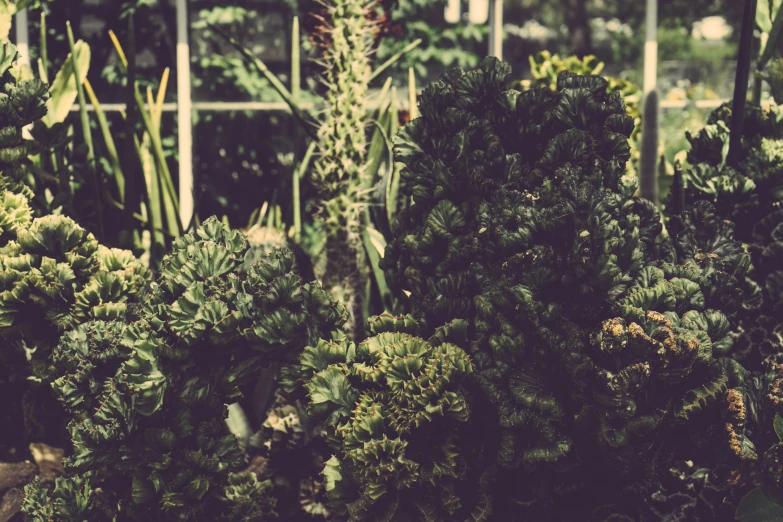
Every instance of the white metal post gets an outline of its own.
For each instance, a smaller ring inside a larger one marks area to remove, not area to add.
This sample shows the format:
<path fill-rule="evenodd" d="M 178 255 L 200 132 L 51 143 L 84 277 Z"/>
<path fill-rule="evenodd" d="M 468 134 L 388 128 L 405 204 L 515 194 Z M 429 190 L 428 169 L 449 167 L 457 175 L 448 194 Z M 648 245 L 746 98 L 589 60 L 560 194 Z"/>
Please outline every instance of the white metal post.
<path fill-rule="evenodd" d="M 14 23 L 15 21 L 15 33 L 16 45 L 19 55 L 19 62 L 23 65 L 30 66 L 29 45 L 29 36 L 28 17 L 26 8 L 16 12 Z"/>
<path fill-rule="evenodd" d="M 658 9 L 657 0 L 647 0 L 646 11 L 646 31 L 644 53 L 644 64 L 643 91 L 645 95 L 656 88 L 657 80 L 657 52 L 658 48 L 657 39 L 657 7 Z"/>
<path fill-rule="evenodd" d="M 23 66 L 30 67 L 29 42 L 29 35 L 28 14 L 26 9 L 22 9 L 15 14 L 14 18 L 16 47 L 17 47 L 19 63 Z M 30 132 L 33 124 L 29 124 L 22 129 L 24 139 L 32 139 Z"/>
<path fill-rule="evenodd" d="M 190 65 L 188 34 L 189 20 L 186 0 L 176 0 L 177 26 L 177 86 L 178 100 L 177 104 L 178 126 L 179 182 L 179 203 L 180 217 L 183 227 L 187 227 L 190 223 L 194 212 L 193 149 L 192 144 L 192 111 Z"/>
<path fill-rule="evenodd" d="M 503 0 L 489 0 L 489 46 L 488 55 L 496 57 L 502 60 L 503 30 Z"/>

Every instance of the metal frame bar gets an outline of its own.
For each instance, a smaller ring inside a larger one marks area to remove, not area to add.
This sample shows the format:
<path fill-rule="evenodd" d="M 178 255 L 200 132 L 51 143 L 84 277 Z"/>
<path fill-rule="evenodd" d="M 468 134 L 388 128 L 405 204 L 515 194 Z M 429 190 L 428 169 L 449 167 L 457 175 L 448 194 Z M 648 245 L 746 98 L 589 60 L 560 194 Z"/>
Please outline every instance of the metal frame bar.
<path fill-rule="evenodd" d="M 503 59 L 503 0 L 489 0 L 489 16 L 488 20 L 489 28 L 489 41 L 488 56 L 493 56 L 501 60 Z"/>
<path fill-rule="evenodd" d="M 176 54 L 177 58 L 177 85 L 178 101 L 176 105 L 178 117 L 179 189 L 179 202 L 180 220 L 183 227 L 187 228 L 193 218 L 195 205 L 194 196 L 192 118 L 191 81 L 191 75 L 188 31 L 189 27 L 187 4 L 186 0 L 176 0 L 177 38 Z"/>
<path fill-rule="evenodd" d="M 19 54 L 19 60 L 23 65 L 30 66 L 29 43 L 29 29 L 27 9 L 22 9 L 15 14 L 14 18 L 16 46 Z"/>

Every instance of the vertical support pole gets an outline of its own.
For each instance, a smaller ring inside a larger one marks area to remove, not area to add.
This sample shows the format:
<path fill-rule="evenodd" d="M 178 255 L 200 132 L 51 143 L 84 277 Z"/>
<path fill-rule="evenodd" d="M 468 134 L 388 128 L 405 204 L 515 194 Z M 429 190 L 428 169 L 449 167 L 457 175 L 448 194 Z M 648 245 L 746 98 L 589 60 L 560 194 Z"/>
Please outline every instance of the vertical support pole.
<path fill-rule="evenodd" d="M 646 11 L 646 30 L 644 52 L 644 64 L 643 91 L 645 95 L 656 88 L 657 80 L 657 56 L 658 46 L 657 42 L 658 10 L 657 0 L 647 0 Z"/>
<path fill-rule="evenodd" d="M 502 55 L 503 39 L 503 0 L 490 0 L 489 7 L 489 46 L 488 55 L 493 56 L 501 60 L 503 59 Z"/>
<path fill-rule="evenodd" d="M 447 4 L 444 8 L 444 19 L 447 23 L 454 24 L 458 23 L 461 17 L 461 0 L 447 0 Z"/>
<path fill-rule="evenodd" d="M 17 48 L 19 59 L 19 63 L 24 66 L 30 67 L 29 40 L 29 34 L 28 13 L 26 9 L 22 9 L 16 13 L 14 17 L 15 33 L 15 44 Z M 25 126 L 22 130 L 24 139 L 32 139 L 30 132 L 32 124 Z"/>
<path fill-rule="evenodd" d="M 643 101 L 640 158 L 638 175 L 640 196 L 658 205 L 658 169 L 659 121 L 659 103 L 656 89 L 657 83 L 657 18 L 658 0 L 647 0 L 646 7 L 646 29 L 644 53 Z"/>
<path fill-rule="evenodd" d="M 29 42 L 29 35 L 28 14 L 26 9 L 22 9 L 16 13 L 14 18 L 15 26 L 15 42 L 19 55 L 19 62 L 24 65 L 30 67 Z"/>
<path fill-rule="evenodd" d="M 186 0 L 176 0 L 177 28 L 177 84 L 178 102 L 177 106 L 178 124 L 179 180 L 179 202 L 180 218 L 183 228 L 187 229 L 193 217 L 194 211 L 193 149 L 192 142 L 192 109 L 189 48 L 188 37 L 188 13 Z"/>
<path fill-rule="evenodd" d="M 744 127 L 744 121 L 751 62 L 751 56 L 756 13 L 758 0 L 745 0 L 742 30 L 740 37 L 736 76 L 731 115 L 731 125 L 727 161 L 729 165 L 736 166 L 741 158 L 742 140 L 742 135 Z"/>

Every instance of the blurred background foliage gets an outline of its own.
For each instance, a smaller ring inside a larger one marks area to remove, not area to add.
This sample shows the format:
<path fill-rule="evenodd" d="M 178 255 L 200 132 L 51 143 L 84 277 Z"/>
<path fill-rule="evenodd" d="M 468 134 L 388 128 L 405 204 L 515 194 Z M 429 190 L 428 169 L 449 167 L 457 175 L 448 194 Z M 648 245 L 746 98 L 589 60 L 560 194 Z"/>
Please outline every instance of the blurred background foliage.
<path fill-rule="evenodd" d="M 291 29 L 294 16 L 302 20 L 300 103 L 312 104 L 324 94 L 315 40 L 317 0 L 229 0 L 225 1 L 189 0 L 193 102 L 268 102 L 283 108 L 282 99 L 264 75 L 246 61 L 214 28 L 235 38 L 287 85 L 290 80 Z M 196 179 L 196 211 L 202 218 L 216 213 L 238 228 L 249 225 L 264 204 L 279 205 L 281 223 L 292 223 L 290 175 L 301 152 L 301 140 L 293 139 L 301 129 L 286 110 L 250 111 L 220 111 L 194 110 L 194 168 Z M 37 0 L 30 4 L 30 35 L 39 30 L 38 11 L 47 13 L 48 60 L 52 71 L 59 70 L 69 51 L 64 24 L 69 19 L 77 37 L 90 45 L 92 53 L 88 77 L 102 104 L 127 102 L 126 76 L 108 34 L 112 30 L 133 57 L 140 91 L 159 89 L 162 71 L 169 67 L 172 78 L 176 77 L 176 13 L 174 0 Z M 663 175 L 687 147 L 683 131 L 701 128 L 711 108 L 695 106 L 694 101 L 726 99 L 731 96 L 742 3 L 725 0 L 661 0 L 659 15 L 659 90 L 662 100 L 686 101 L 686 108 L 661 112 L 661 151 L 666 159 Z M 504 59 L 512 64 L 517 80 L 532 79 L 530 57 L 544 50 L 564 56 L 588 57 L 603 65 L 602 72 L 630 85 L 641 83 L 645 3 L 620 0 L 505 0 L 504 5 Z M 424 85 L 452 66 L 472 66 L 487 53 L 487 0 L 378 0 L 375 6 L 377 30 L 373 62 L 381 64 L 418 38 L 423 41 L 383 73 L 403 92 L 411 68 L 418 85 Z M 161 120 L 161 142 L 176 186 L 177 168 L 176 113 L 164 111 Z M 121 143 L 128 129 L 118 112 L 106 112 L 115 139 Z M 172 79 L 165 92 L 165 102 L 176 102 L 176 87 Z M 313 194 L 305 176 L 301 189 L 301 200 L 308 201 Z M 39 47 L 31 37 L 32 63 L 41 55 Z M 401 124 L 407 117 L 407 105 L 403 102 L 400 113 Z M 135 12 L 132 41 L 128 18 Z M 376 93 L 384 82 L 376 81 L 369 87 Z M 78 111 L 68 117 L 78 121 Z"/>

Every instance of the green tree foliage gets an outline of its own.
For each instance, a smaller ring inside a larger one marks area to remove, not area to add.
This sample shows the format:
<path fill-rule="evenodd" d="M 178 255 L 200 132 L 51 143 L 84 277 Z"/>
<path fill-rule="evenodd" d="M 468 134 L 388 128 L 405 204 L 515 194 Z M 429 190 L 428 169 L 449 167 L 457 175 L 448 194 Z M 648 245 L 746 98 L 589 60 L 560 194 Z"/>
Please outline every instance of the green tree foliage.
<path fill-rule="evenodd" d="M 428 336 L 463 320 L 469 323 L 469 351 L 476 367 L 473 379 L 491 408 L 482 409 L 484 427 L 495 429 L 495 467 L 503 471 L 495 487 L 495 516 L 521 517 L 524 510 L 510 506 L 521 503 L 535 510 L 554 500 L 565 513 L 585 513 L 585 501 L 633 505 L 632 494 L 644 479 L 667 473 L 672 451 L 707 448 L 734 464 L 758 458 L 752 440 L 754 422 L 739 410 L 754 402 L 742 392 L 752 376 L 726 355 L 732 353 L 731 320 L 755 291 L 741 285 L 751 264 L 727 226 L 718 226 L 710 205 L 694 208 L 690 220 L 711 225 L 700 231 L 682 229 L 673 241 L 661 236 L 660 215 L 649 201 L 633 198 L 635 179 L 626 173 L 632 124 L 618 92 L 608 93 L 605 79 L 561 73 L 555 92 L 545 87 L 518 93 L 505 87 L 509 66 L 490 58 L 474 71 L 453 70 L 424 90 L 420 104 L 421 117 L 404 128 L 397 142 L 397 155 L 405 164 L 402 189 L 413 202 L 399 217 L 384 263 L 397 290 L 409 292 L 414 315 Z M 775 395 L 775 375 L 760 377 L 766 394 Z M 514 489 L 506 485 L 520 481 L 530 487 Z"/>

